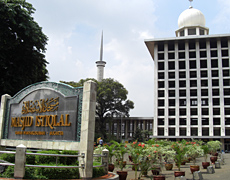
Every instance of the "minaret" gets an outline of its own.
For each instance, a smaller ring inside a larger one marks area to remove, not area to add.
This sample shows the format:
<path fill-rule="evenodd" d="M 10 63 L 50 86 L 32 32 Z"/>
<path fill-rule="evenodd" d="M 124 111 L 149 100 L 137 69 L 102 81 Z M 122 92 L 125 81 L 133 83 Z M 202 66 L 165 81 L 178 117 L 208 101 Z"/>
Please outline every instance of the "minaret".
<path fill-rule="evenodd" d="M 103 33 L 102 31 L 101 42 L 100 56 L 100 60 L 98 61 L 96 61 L 97 69 L 97 79 L 99 82 L 102 81 L 102 80 L 104 76 L 104 69 L 106 62 L 102 60 L 103 58 Z"/>

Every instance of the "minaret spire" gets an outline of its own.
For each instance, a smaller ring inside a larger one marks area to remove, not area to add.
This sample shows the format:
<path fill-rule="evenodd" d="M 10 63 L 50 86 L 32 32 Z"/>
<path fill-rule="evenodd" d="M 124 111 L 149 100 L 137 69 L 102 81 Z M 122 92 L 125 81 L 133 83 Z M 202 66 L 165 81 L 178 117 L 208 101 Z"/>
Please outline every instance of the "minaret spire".
<path fill-rule="evenodd" d="M 101 43 L 100 56 L 100 61 L 104 60 L 103 59 L 103 30 L 102 32 L 101 39 Z"/>
<path fill-rule="evenodd" d="M 96 61 L 97 69 L 97 81 L 100 81 L 98 82 L 102 81 L 103 77 L 104 79 L 104 68 L 106 63 L 107 62 L 103 61 L 103 32 L 102 30 L 101 40 L 100 55 L 100 60 L 98 61 Z"/>
<path fill-rule="evenodd" d="M 192 4 L 193 0 L 189 0 L 190 2 L 190 7 L 188 8 L 193 8 Z"/>

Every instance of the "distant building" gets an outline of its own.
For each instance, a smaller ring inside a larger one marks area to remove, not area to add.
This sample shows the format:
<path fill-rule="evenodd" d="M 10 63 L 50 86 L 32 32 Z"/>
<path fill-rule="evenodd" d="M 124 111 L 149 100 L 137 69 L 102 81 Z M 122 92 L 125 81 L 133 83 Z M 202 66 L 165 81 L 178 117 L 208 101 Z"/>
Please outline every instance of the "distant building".
<path fill-rule="evenodd" d="M 224 144 L 223 148 L 230 151 L 230 68 L 229 64 L 230 34 L 209 35 L 209 30 L 205 25 L 205 18 L 202 12 L 191 7 L 180 14 L 178 21 L 179 28 L 176 32 L 176 37 L 171 38 L 151 39 L 145 40 L 146 45 L 154 61 L 154 81 L 155 87 L 154 92 L 155 96 L 154 113 L 153 137 L 175 140 L 195 138 L 205 140 L 219 140 Z"/>

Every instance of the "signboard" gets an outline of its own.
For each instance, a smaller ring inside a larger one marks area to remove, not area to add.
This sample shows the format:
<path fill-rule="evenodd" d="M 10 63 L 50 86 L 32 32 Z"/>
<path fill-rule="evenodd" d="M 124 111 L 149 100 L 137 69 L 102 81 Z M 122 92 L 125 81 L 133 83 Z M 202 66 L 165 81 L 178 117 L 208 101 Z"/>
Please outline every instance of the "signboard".
<path fill-rule="evenodd" d="M 42 82 L 27 87 L 10 99 L 8 99 L 7 103 L 6 116 L 4 122 L 5 124 L 3 132 L 3 139 L 22 140 L 37 140 L 44 141 L 48 140 L 69 141 L 79 141 L 80 139 L 81 120 L 82 102 L 82 98 L 83 88 L 74 88 L 70 86 L 60 83 L 46 82 Z"/>

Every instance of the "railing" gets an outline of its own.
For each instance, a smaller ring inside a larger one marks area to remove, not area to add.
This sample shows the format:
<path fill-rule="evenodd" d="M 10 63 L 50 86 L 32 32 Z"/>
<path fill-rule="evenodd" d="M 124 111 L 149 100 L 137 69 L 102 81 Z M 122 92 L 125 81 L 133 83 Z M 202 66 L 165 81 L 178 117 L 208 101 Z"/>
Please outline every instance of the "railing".
<path fill-rule="evenodd" d="M 80 166 L 59 166 L 57 165 L 58 157 L 76 157 L 85 158 L 85 154 L 84 153 L 77 155 L 68 155 L 52 154 L 34 153 L 29 153 L 25 152 L 24 156 L 29 155 L 49 156 L 53 156 L 56 157 L 56 166 L 37 165 L 31 165 L 25 164 L 25 167 L 33 167 L 50 168 L 80 168 L 84 169 L 85 168 L 85 164 L 81 164 Z M 102 157 L 101 164 L 102 165 L 92 166 L 95 167 L 103 167 L 105 168 L 105 172 L 108 172 L 108 150 L 105 151 L 101 153 L 103 154 L 93 154 L 93 157 Z M 5 166 L 16 166 L 17 161 L 16 160 L 17 153 L 16 152 L 8 151 L 0 151 L 0 154 L 6 153 L 7 154 L 15 154 L 15 164 L 11 163 L 1 160 L 0 161 L 0 165 Z M 21 157 L 20 159 L 22 159 Z M 23 178 L 22 176 L 21 178 Z"/>

